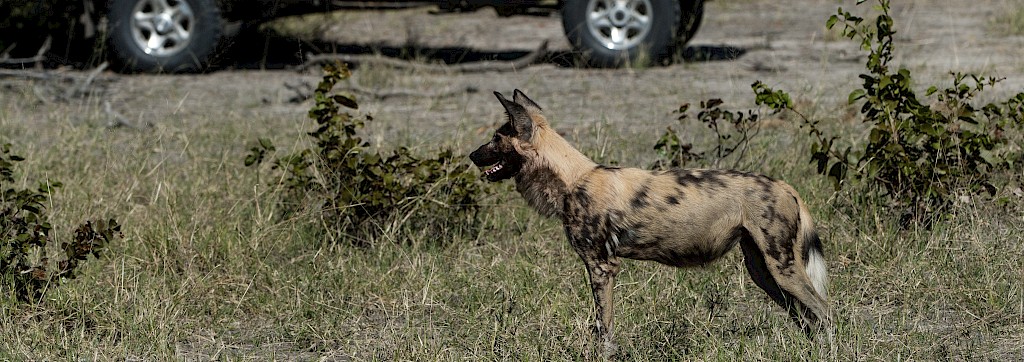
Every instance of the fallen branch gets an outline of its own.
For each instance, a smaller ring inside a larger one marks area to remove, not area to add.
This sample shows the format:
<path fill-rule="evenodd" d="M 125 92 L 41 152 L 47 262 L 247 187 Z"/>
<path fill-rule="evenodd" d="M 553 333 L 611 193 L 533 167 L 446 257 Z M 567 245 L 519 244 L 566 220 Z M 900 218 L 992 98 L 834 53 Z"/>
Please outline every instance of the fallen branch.
<path fill-rule="evenodd" d="M 421 91 L 401 88 L 395 89 L 378 90 L 366 88 L 359 85 L 354 78 L 350 78 L 350 83 L 347 85 L 342 85 L 338 90 L 359 94 L 383 100 L 389 98 L 406 97 L 444 98 L 462 94 L 475 93 L 480 90 L 474 86 L 466 86 L 455 89 L 450 89 L 439 91 Z M 296 94 L 288 99 L 288 103 L 301 103 L 312 97 L 314 87 L 310 84 L 305 82 L 293 84 L 285 82 L 284 87 Z"/>
<path fill-rule="evenodd" d="M 34 56 L 27 58 L 12 58 L 6 57 L 0 58 L 0 64 L 7 65 L 21 65 L 35 63 L 40 62 L 46 59 L 44 56 Z"/>
<path fill-rule="evenodd" d="M 450 72 L 473 73 L 492 71 L 513 71 L 525 68 L 531 65 L 546 54 L 548 42 L 544 40 L 539 47 L 524 56 L 511 61 L 485 61 L 447 65 L 422 63 L 370 55 L 332 54 L 307 55 L 307 61 L 297 67 L 300 72 L 311 67 L 331 62 L 341 62 L 354 65 L 374 64 L 387 66 L 399 69 L 417 70 L 431 72 Z"/>
<path fill-rule="evenodd" d="M 52 41 L 52 37 L 48 36 L 37 52 L 35 56 L 26 58 L 10 58 L 10 52 L 16 47 L 16 43 L 7 48 L 0 56 L 0 64 L 5 65 L 20 65 L 38 63 L 46 60 L 45 54 L 50 48 Z"/>
<path fill-rule="evenodd" d="M 17 78 L 30 80 L 29 85 L 32 89 L 35 96 L 44 103 L 61 102 L 66 102 L 76 98 L 91 97 L 98 94 L 103 94 L 107 88 L 107 84 L 114 79 L 99 76 L 108 66 L 108 62 L 104 62 L 83 76 L 78 73 L 62 73 L 50 71 L 0 69 L 0 79 L 7 78 Z M 93 90 L 94 85 L 99 90 Z"/>
<path fill-rule="evenodd" d="M 52 36 L 47 36 L 47 37 L 44 42 L 40 48 L 37 52 L 35 58 L 38 58 L 45 59 L 45 54 L 49 51 L 51 44 L 52 40 Z M 38 62 L 37 64 L 37 68 L 39 66 Z"/>
<path fill-rule="evenodd" d="M 288 103 L 301 103 L 308 99 L 312 97 L 314 87 L 310 84 L 306 82 L 302 82 L 294 84 L 291 84 L 285 81 L 284 86 L 285 88 L 295 93 L 293 96 L 288 99 Z"/>
<path fill-rule="evenodd" d="M 39 80 L 49 80 L 60 75 L 55 75 L 51 73 L 45 72 L 32 71 L 20 70 L 0 69 L 0 78 L 8 77 L 11 78 L 34 79 Z M 66 76 L 62 76 L 65 78 L 70 78 L 72 77 Z"/>
<path fill-rule="evenodd" d="M 461 94 L 471 93 L 475 93 L 479 91 L 475 86 L 468 86 L 458 89 L 454 89 L 435 92 L 425 92 L 408 89 L 373 90 L 364 88 L 357 85 L 352 85 L 347 87 L 343 87 L 342 90 L 347 90 L 356 93 L 361 94 L 380 99 L 399 97 L 416 97 L 441 98 L 453 96 Z"/>
<path fill-rule="evenodd" d="M 108 66 L 108 62 L 103 62 L 91 71 L 86 78 L 80 80 L 76 80 L 75 85 L 66 89 L 64 95 L 65 98 L 71 98 L 77 95 L 86 94 L 89 88 L 99 73 L 105 70 Z"/>

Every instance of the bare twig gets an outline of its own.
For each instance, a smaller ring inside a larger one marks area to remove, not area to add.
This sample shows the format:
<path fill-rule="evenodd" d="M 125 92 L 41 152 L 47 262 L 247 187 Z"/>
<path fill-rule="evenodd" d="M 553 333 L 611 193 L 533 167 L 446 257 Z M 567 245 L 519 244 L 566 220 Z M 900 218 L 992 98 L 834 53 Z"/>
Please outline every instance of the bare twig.
<path fill-rule="evenodd" d="M 511 61 L 484 61 L 449 65 L 427 64 L 369 55 L 331 54 L 325 54 L 309 55 L 307 61 L 296 68 L 301 71 L 320 64 L 338 61 L 350 64 L 375 64 L 388 66 L 400 69 L 407 69 L 434 72 L 454 72 L 471 73 L 491 71 L 513 71 L 525 68 L 533 64 L 547 52 L 547 39 L 541 43 L 539 47 L 522 57 Z"/>
<path fill-rule="evenodd" d="M 0 65 L 19 65 L 33 63 L 41 61 L 45 59 L 45 58 L 39 56 L 35 56 L 27 58 L 11 58 L 10 53 L 17 47 L 17 43 L 13 43 L 0 54 Z"/>
<path fill-rule="evenodd" d="M 82 0 L 82 4 L 85 11 L 83 11 L 79 18 L 79 22 L 83 25 L 83 36 L 87 39 L 91 39 L 96 33 L 96 26 L 93 21 L 93 17 L 96 13 L 95 7 L 93 1 L 86 0 Z"/>
<path fill-rule="evenodd" d="M 5 60 L 10 58 L 10 52 L 17 47 L 17 42 L 13 43 L 5 49 L 4 50 L 0 55 L 0 60 Z"/>
<path fill-rule="evenodd" d="M 36 53 L 36 57 L 41 57 L 48 51 L 50 47 L 52 42 L 52 38 L 51 36 L 47 36 L 40 48 Z"/>
<path fill-rule="evenodd" d="M 117 128 L 124 127 L 131 128 L 135 129 L 140 128 L 133 124 L 129 121 L 123 116 L 119 113 L 113 109 L 111 103 L 108 101 L 104 101 L 104 106 L 103 104 L 104 111 L 110 118 L 106 126 L 106 127 L 111 128 Z"/>
<path fill-rule="evenodd" d="M 108 62 L 104 62 L 95 68 L 84 78 L 76 81 L 74 86 L 66 89 L 64 95 L 65 98 L 71 98 L 77 95 L 85 94 L 90 86 L 98 75 L 108 67 Z"/>
<path fill-rule="evenodd" d="M 37 52 L 35 58 L 39 60 L 35 62 L 37 70 L 43 66 L 39 63 L 45 59 L 45 53 L 48 52 L 52 41 L 52 37 L 48 35 L 44 42 L 40 48 Z"/>
<path fill-rule="evenodd" d="M 39 56 L 34 56 L 27 58 L 9 58 L 5 57 L 0 59 L 0 64 L 9 65 L 18 65 L 36 63 L 45 60 L 45 57 Z"/>
<path fill-rule="evenodd" d="M 313 93 L 314 87 L 308 83 L 304 82 L 301 82 L 293 84 L 287 82 L 283 83 L 285 88 L 295 93 L 293 96 L 288 99 L 288 103 L 301 103 L 310 98 Z"/>
<path fill-rule="evenodd" d="M 11 58 L 10 53 L 17 45 L 16 43 L 5 49 L 3 53 L 0 53 L 0 64 L 5 65 L 22 65 L 35 63 L 39 67 L 39 63 L 46 60 L 45 53 L 49 51 L 52 41 L 52 37 L 48 36 L 47 37 L 37 52 L 35 56 L 26 58 Z"/>

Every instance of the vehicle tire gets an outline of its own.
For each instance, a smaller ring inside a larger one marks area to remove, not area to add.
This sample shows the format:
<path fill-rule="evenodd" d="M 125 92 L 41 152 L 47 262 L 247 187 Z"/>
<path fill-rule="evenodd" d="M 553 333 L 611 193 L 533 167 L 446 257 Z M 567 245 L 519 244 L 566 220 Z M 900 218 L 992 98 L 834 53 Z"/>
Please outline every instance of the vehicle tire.
<path fill-rule="evenodd" d="M 701 24 L 704 12 L 704 0 L 681 0 L 682 6 L 681 16 L 677 34 L 677 43 L 679 47 L 685 46 L 696 34 Z"/>
<path fill-rule="evenodd" d="M 562 20 L 565 33 L 573 47 L 582 54 L 583 58 L 588 65 L 599 67 L 615 67 L 642 61 L 658 61 L 671 55 L 675 45 L 675 40 L 681 19 L 680 0 L 565 0 L 562 10 Z"/>
<path fill-rule="evenodd" d="M 208 65 L 222 35 L 223 25 L 219 10 L 214 0 L 110 0 L 108 16 L 109 28 L 109 42 L 112 51 L 111 58 L 117 69 L 130 72 L 167 72 L 171 73 L 204 71 Z"/>

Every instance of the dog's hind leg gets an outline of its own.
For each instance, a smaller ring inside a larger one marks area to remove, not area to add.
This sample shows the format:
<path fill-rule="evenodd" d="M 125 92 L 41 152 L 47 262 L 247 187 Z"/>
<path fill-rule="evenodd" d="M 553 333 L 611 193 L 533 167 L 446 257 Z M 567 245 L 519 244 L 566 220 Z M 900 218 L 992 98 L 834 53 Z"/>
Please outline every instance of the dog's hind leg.
<path fill-rule="evenodd" d="M 746 267 L 755 284 L 765 291 L 774 301 L 787 310 L 791 317 L 806 333 L 813 333 L 819 326 L 819 320 L 827 318 L 825 301 L 815 293 L 814 287 L 806 275 L 791 265 L 788 269 L 781 266 L 785 265 L 761 248 L 754 235 L 747 231 L 741 234 L 740 244 L 744 257 Z M 795 257 L 795 250 L 784 251 L 789 259 Z"/>

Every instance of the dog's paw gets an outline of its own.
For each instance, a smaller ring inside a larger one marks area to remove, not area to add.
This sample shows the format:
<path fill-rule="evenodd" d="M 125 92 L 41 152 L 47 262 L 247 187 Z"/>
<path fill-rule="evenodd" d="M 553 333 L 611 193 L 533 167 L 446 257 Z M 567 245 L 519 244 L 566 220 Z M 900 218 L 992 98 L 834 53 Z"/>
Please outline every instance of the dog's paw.
<path fill-rule="evenodd" d="M 618 351 L 618 347 L 612 340 L 607 340 L 602 343 L 602 357 L 607 360 L 610 359 L 616 355 Z"/>

